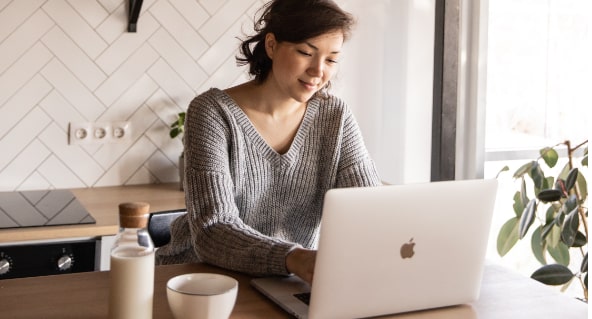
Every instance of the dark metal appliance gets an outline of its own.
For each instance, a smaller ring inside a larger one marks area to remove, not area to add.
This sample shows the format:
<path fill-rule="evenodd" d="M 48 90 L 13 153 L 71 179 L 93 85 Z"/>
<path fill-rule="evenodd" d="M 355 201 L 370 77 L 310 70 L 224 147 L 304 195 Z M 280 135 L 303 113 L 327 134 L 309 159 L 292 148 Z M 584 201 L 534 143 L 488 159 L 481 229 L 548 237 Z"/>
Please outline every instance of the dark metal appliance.
<path fill-rule="evenodd" d="M 93 238 L 88 239 L 54 240 L 27 242 L 0 243 L 0 279 L 27 277 L 98 270 L 97 264 L 100 241 Z M 67 190 L 44 190 L 38 191 L 0 192 L 0 232 L 10 228 L 37 227 L 48 227 L 62 225 L 90 224 L 96 222 L 71 192 Z"/>

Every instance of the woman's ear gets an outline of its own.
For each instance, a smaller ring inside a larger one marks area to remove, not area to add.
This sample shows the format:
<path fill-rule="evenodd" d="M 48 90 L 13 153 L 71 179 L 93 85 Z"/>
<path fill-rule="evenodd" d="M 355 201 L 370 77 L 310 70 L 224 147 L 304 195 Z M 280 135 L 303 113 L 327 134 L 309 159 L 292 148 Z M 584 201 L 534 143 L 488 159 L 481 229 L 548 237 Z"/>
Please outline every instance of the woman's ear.
<path fill-rule="evenodd" d="M 273 54 L 276 48 L 277 42 L 274 34 L 272 33 L 267 33 L 265 37 L 265 49 L 267 54 L 269 58 L 273 60 Z"/>

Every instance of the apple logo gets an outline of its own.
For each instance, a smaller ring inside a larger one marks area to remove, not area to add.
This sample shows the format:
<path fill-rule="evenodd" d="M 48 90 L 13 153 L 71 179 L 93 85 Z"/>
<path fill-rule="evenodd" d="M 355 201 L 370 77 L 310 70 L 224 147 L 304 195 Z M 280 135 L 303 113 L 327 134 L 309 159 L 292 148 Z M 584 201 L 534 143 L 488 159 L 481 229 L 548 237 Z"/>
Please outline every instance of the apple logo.
<path fill-rule="evenodd" d="M 414 249 L 415 243 L 413 242 L 413 238 L 412 238 L 408 241 L 410 242 L 405 243 L 401 246 L 400 251 L 401 256 L 403 259 L 408 258 L 412 258 L 414 255 L 415 254 Z"/>

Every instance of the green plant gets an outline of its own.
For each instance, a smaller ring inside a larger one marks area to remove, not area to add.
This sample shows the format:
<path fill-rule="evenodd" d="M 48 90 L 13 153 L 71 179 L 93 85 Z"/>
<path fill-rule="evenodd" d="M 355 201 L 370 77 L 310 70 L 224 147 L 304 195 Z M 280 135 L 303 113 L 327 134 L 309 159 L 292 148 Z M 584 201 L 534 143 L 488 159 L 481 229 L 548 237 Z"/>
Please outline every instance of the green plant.
<path fill-rule="evenodd" d="M 500 229 L 497 241 L 497 250 L 500 256 L 506 255 L 518 241 L 526 237 L 531 229 L 530 242 L 533 255 L 543 265 L 533 273 L 530 277 L 548 285 L 564 285 L 564 290 L 576 279 L 582 286 L 585 301 L 588 301 L 588 254 L 587 250 L 588 234 L 587 182 L 579 168 L 588 167 L 588 140 L 572 148 L 569 140 L 554 146 L 541 149 L 539 158 L 523 165 L 515 171 L 513 178 L 520 180 L 520 189 L 514 194 L 513 201 L 514 217 L 510 218 Z M 564 145 L 567 149 L 567 162 L 561 171 L 555 177 L 551 175 L 547 176 L 543 168 L 550 170 L 557 165 L 559 158 L 556 148 Z M 585 147 L 583 158 L 578 165 L 573 161 L 576 150 Z M 578 267 L 570 266 L 571 256 L 583 259 Z M 506 165 L 501 171 L 510 170 Z"/>
<path fill-rule="evenodd" d="M 181 112 L 177 114 L 177 118 L 170 126 L 170 130 L 169 134 L 171 138 L 175 138 L 180 135 L 182 136 L 182 139 L 184 139 L 183 132 L 184 134 L 184 126 L 185 122 L 186 112 Z M 180 184 L 180 190 L 184 190 L 184 173 L 185 169 L 184 158 L 184 150 L 182 150 L 180 154 L 178 163 Z"/>
<path fill-rule="evenodd" d="M 170 126 L 171 128 L 169 134 L 171 138 L 175 138 L 180 135 L 184 133 L 184 125 L 186 112 L 179 112 L 178 115 L 177 120 L 173 122 Z"/>

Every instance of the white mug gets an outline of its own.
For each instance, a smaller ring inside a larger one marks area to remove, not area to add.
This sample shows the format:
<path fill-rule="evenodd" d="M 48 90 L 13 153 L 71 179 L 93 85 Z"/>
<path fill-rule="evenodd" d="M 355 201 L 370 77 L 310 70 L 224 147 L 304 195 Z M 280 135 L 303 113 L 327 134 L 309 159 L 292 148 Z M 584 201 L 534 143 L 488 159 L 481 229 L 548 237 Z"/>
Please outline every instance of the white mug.
<path fill-rule="evenodd" d="M 208 273 L 193 273 L 176 276 L 170 279 L 167 283 L 167 297 L 169 305 L 175 319 L 227 319 L 233 310 L 236 299 L 238 288 L 238 282 L 233 278 L 224 275 Z"/>

